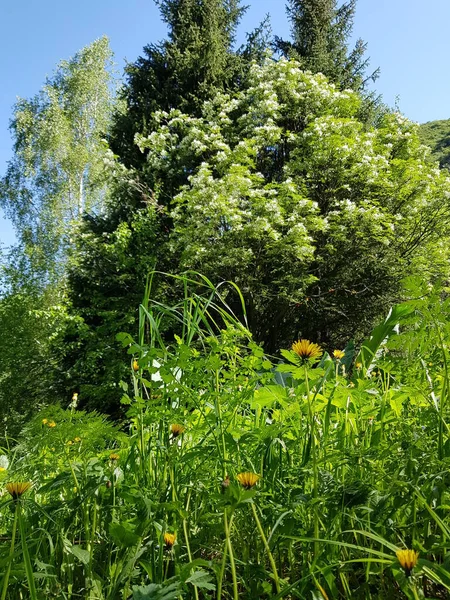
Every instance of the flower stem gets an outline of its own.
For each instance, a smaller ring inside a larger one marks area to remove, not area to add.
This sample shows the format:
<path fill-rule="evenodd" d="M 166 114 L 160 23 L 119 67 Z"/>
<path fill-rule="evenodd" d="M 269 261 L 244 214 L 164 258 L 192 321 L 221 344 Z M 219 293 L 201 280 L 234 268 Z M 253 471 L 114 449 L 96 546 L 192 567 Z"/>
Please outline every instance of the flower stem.
<path fill-rule="evenodd" d="M 4 576 L 1 598 L 1 600 L 5 600 L 8 587 L 9 579 L 14 553 L 16 533 L 17 531 L 17 524 L 19 516 L 20 508 L 20 503 L 16 500 L 16 505 L 13 525 L 11 541 L 10 549 L 8 559 L 8 564 L 6 572 Z"/>
<path fill-rule="evenodd" d="M 313 472 L 313 496 L 314 504 L 313 508 L 314 524 L 314 559 L 318 559 L 319 549 L 319 531 L 318 498 L 318 475 L 317 462 L 314 415 L 311 398 L 311 394 L 309 385 L 308 368 L 306 364 L 304 365 L 305 375 L 305 381 L 308 406 L 308 414 L 310 422 L 311 449 Z"/>
<path fill-rule="evenodd" d="M 19 506 L 18 513 L 18 519 L 20 531 L 22 550 L 24 562 L 25 570 L 29 588 L 29 592 L 31 600 L 37 600 L 37 595 L 33 573 L 32 565 L 29 553 L 26 539 L 26 535 L 25 524 L 21 509 L 21 504 L 19 499 L 16 504 Z"/>
<path fill-rule="evenodd" d="M 230 561 L 230 566 L 232 575 L 233 587 L 233 600 L 239 600 L 237 583 L 236 570 L 233 552 L 231 543 L 230 532 L 229 524 L 228 523 L 227 511 L 225 508 L 224 515 L 224 524 L 226 539 Z"/>
<path fill-rule="evenodd" d="M 255 504 L 252 501 L 251 505 L 256 524 L 260 535 L 262 540 L 270 562 L 272 569 L 274 579 L 277 593 L 278 595 L 280 592 L 280 586 L 279 579 L 275 562 L 265 535 L 260 521 L 257 512 Z"/>

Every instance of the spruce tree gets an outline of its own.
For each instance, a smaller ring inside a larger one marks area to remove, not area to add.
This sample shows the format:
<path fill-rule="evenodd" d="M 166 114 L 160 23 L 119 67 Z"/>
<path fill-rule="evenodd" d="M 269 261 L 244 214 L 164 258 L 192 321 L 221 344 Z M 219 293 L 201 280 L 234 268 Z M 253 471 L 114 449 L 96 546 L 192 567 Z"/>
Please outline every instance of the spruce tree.
<path fill-rule="evenodd" d="M 113 150 L 127 166 L 140 167 L 146 159 L 134 144 L 135 133 L 148 134 L 152 129 L 152 116 L 155 111 L 162 110 L 179 109 L 188 114 L 199 114 L 202 103 L 220 91 L 235 86 L 241 78 L 245 59 L 245 55 L 233 51 L 236 30 L 245 8 L 240 6 L 240 0 L 155 0 L 163 19 L 168 26 L 168 39 L 160 43 L 147 45 L 142 56 L 126 68 L 127 83 L 122 94 L 126 111 L 117 116 L 110 143 Z"/>
<path fill-rule="evenodd" d="M 300 60 L 303 66 L 314 73 L 321 72 L 341 88 L 350 88 L 356 91 L 364 91 L 369 80 L 374 80 L 378 75 L 378 69 L 367 77 L 366 70 L 370 60 L 364 56 L 368 45 L 359 38 L 353 50 L 349 51 L 348 42 L 352 32 L 357 0 L 350 0 L 339 6 L 336 0 L 288 0 L 287 9 L 288 16 L 292 26 L 292 41 L 287 41 L 276 38 L 276 48 L 287 57 L 293 57 Z"/>

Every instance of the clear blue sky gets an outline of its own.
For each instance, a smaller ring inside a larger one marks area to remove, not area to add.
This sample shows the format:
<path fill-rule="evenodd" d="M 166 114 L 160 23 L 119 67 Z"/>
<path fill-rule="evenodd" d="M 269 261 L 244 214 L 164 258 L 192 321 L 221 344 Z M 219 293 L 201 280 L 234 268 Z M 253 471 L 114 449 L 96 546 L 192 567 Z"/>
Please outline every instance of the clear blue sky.
<path fill-rule="evenodd" d="M 72 3 L 58 0 L 4 0 L 0 25 L 1 86 L 0 91 L 0 175 L 4 172 L 6 163 L 11 155 L 11 142 L 8 126 L 16 96 L 29 97 L 36 93 L 61 59 L 69 58 L 79 49 L 105 34 L 109 37 L 118 67 L 122 68 L 126 60 L 134 62 L 145 44 L 159 40 L 165 36 L 165 28 L 160 20 L 158 11 L 151 0 L 78 0 Z M 450 0 L 431 0 L 424 4 L 422 0 L 359 0 L 354 30 L 355 37 L 362 37 L 368 44 L 368 54 L 373 68 L 380 66 L 382 75 L 374 87 L 391 106 L 398 95 L 400 109 L 411 119 L 421 122 L 437 119 L 450 118 L 450 81 L 448 61 L 450 46 L 448 27 L 450 20 Z M 283 0 L 248 0 L 242 4 L 251 5 L 241 25 L 239 41 L 243 41 L 245 32 L 256 26 L 266 14 L 270 13 L 274 34 L 286 37 L 289 31 Z M 13 242 L 14 236 L 10 223 L 0 217 L 0 242 L 8 245 Z"/>

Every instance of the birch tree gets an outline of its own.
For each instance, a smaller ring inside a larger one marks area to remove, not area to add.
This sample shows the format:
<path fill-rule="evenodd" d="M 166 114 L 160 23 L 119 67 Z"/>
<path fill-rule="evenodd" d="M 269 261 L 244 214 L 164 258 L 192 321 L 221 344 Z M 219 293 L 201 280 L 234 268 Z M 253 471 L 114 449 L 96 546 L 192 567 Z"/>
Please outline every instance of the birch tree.
<path fill-rule="evenodd" d="M 47 267 L 63 255 L 69 239 L 67 235 L 84 212 L 99 213 L 106 196 L 104 166 L 108 151 L 104 138 L 110 123 L 114 94 L 114 81 L 112 71 L 112 55 L 107 37 L 103 37 L 84 48 L 69 60 L 62 61 L 37 95 L 30 99 L 19 98 L 16 103 L 10 127 L 14 153 L 0 186 L 0 203 L 14 223 L 20 243 L 37 268 Z"/>

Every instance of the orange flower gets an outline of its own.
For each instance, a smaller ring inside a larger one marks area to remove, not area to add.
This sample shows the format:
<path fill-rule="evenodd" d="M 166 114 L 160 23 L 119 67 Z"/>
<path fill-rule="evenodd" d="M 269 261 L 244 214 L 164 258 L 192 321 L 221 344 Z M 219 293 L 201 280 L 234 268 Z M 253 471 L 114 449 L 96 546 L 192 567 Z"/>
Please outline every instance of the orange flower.
<path fill-rule="evenodd" d="M 319 345 L 315 343 L 313 343 L 306 339 L 302 339 L 292 344 L 292 351 L 304 361 L 311 360 L 319 358 L 323 353 L 323 351 Z"/>
<path fill-rule="evenodd" d="M 174 546 L 176 539 L 176 534 L 174 533 L 167 533 L 167 531 L 164 535 L 164 541 L 167 547 L 170 549 Z"/>
<path fill-rule="evenodd" d="M 260 479 L 260 475 L 256 474 L 252 472 L 242 472 L 237 475 L 237 479 L 242 486 L 246 489 L 250 489 L 255 486 L 259 479 Z"/>
<path fill-rule="evenodd" d="M 15 482 L 6 484 L 6 488 L 7 490 L 14 500 L 16 500 L 21 497 L 24 493 L 30 489 L 32 485 L 30 482 Z"/>

